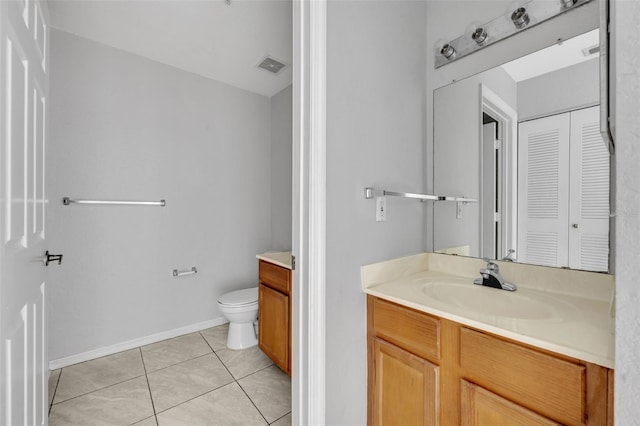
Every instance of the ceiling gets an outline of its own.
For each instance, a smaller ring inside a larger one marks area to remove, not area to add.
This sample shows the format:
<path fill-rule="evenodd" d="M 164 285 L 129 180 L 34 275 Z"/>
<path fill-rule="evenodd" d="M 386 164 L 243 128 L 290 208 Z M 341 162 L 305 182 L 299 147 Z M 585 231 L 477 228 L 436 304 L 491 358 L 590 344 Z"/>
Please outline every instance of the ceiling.
<path fill-rule="evenodd" d="M 519 82 L 586 61 L 597 58 L 599 54 L 584 55 L 583 50 L 599 45 L 599 28 L 553 45 L 505 64 L 501 66 L 513 79 L 514 81 Z"/>
<path fill-rule="evenodd" d="M 229 5 L 223 0 L 129 0 L 125 1 L 67 0 L 48 1 L 52 27 L 86 38 L 249 91 L 270 97 L 292 83 L 292 0 L 231 0 Z M 256 66 L 268 55 L 288 65 L 275 75 Z"/>

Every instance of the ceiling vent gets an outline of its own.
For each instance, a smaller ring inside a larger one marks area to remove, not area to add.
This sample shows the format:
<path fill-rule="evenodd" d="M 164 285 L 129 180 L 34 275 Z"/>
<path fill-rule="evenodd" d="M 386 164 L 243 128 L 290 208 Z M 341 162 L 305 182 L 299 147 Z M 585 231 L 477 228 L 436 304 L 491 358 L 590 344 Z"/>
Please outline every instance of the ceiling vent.
<path fill-rule="evenodd" d="M 263 69 L 277 75 L 281 71 L 288 65 L 271 57 L 267 56 L 258 64 L 258 68 Z"/>

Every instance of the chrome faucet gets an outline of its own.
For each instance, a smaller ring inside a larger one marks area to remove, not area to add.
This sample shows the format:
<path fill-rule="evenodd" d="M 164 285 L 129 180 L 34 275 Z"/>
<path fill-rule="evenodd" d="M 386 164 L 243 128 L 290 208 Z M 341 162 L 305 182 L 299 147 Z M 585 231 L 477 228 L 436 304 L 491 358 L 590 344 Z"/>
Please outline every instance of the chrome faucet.
<path fill-rule="evenodd" d="M 514 291 L 517 289 L 515 285 L 504 280 L 500 273 L 499 269 L 499 265 L 489 259 L 484 259 L 487 263 L 486 267 L 479 270 L 482 277 L 474 279 L 474 284 L 486 286 L 494 288 L 501 289 L 509 291 Z"/>
<path fill-rule="evenodd" d="M 515 261 L 515 249 L 508 249 L 508 253 L 500 260 L 504 261 L 513 262 Z"/>

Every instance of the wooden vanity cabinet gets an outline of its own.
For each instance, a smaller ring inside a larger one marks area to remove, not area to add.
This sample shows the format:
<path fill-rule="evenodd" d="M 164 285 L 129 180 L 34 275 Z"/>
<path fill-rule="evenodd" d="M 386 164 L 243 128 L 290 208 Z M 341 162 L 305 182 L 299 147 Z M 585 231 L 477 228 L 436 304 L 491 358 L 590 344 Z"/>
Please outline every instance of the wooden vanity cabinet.
<path fill-rule="evenodd" d="M 281 369 L 290 376 L 291 373 L 291 270 L 259 259 L 259 284 L 258 288 L 259 298 L 259 309 L 258 313 L 259 325 L 258 344 L 261 350 Z"/>
<path fill-rule="evenodd" d="M 480 426 L 517 425 L 526 426 L 549 425 L 612 425 L 612 370 L 516 342 L 368 295 L 368 425 L 451 425 Z"/>

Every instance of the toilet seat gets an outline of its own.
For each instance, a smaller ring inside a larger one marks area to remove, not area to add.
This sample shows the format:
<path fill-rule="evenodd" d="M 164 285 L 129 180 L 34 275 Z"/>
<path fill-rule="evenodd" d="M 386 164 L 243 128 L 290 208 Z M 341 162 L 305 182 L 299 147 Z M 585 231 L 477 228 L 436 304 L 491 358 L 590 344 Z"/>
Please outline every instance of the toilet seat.
<path fill-rule="evenodd" d="M 219 297 L 218 302 L 220 305 L 233 306 L 243 306 L 257 304 L 258 302 L 258 288 L 256 287 L 234 291 L 224 294 Z"/>

